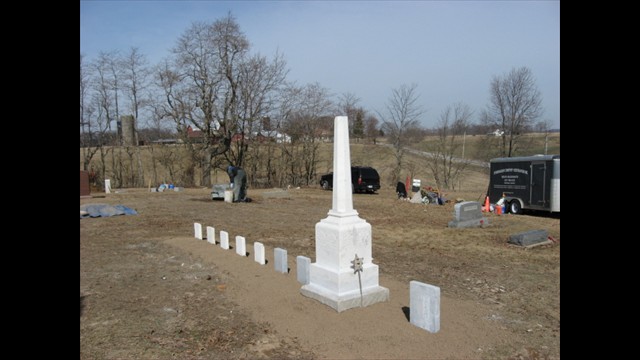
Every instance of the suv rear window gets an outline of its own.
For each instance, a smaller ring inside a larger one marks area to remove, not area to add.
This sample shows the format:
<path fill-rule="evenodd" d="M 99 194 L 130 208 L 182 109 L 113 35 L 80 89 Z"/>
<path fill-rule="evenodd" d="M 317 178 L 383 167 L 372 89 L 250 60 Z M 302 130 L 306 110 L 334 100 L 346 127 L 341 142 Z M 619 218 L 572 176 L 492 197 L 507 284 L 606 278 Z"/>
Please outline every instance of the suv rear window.
<path fill-rule="evenodd" d="M 360 168 L 360 171 L 363 177 L 371 178 L 378 177 L 380 177 L 379 176 L 376 170 L 372 168 Z"/>

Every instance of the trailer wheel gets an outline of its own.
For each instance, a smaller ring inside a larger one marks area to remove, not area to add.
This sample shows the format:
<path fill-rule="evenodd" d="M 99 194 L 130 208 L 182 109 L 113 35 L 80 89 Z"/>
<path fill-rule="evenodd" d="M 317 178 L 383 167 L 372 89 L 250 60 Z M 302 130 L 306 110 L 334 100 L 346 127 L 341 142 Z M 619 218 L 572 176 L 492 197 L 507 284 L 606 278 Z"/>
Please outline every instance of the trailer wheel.
<path fill-rule="evenodd" d="M 329 190 L 329 186 L 328 181 L 322 181 L 321 183 L 321 187 L 325 190 Z"/>
<path fill-rule="evenodd" d="M 515 199 L 511 201 L 509 205 L 509 212 L 515 214 L 521 214 L 522 212 L 522 207 L 519 200 Z"/>

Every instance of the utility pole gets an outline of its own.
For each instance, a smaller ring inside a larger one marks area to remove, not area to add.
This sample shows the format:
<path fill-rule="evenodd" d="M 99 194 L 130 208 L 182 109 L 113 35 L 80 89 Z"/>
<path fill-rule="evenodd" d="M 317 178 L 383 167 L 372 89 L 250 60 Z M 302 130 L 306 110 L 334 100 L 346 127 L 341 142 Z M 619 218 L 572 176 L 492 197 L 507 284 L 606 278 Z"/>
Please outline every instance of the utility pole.
<path fill-rule="evenodd" d="M 548 128 L 545 132 L 545 141 L 544 154 L 547 155 L 548 143 L 548 135 L 549 133 Z"/>
<path fill-rule="evenodd" d="M 466 129 L 463 134 L 463 140 L 462 155 L 462 159 L 464 159 L 465 151 L 465 147 L 466 133 Z"/>

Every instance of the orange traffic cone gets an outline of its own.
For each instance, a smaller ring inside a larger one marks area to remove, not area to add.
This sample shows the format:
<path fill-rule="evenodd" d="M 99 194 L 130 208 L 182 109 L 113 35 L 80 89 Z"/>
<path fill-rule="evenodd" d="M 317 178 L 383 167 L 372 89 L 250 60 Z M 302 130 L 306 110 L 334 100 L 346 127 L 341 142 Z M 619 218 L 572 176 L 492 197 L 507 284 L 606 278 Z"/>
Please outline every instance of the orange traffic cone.
<path fill-rule="evenodd" d="M 485 202 L 484 206 L 484 210 L 482 211 L 486 212 L 490 212 L 490 207 L 489 196 L 487 196 Z"/>

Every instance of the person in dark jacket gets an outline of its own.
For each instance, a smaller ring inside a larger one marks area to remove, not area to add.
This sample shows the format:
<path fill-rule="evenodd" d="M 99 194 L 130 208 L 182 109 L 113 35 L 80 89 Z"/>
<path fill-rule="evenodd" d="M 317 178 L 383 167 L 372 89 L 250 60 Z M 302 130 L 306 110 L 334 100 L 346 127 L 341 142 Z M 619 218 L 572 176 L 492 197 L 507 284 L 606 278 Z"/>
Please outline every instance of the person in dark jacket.
<path fill-rule="evenodd" d="M 242 202 L 246 201 L 246 190 L 247 180 L 245 171 L 242 168 L 231 165 L 229 165 L 227 169 L 227 173 L 229 176 L 231 185 L 233 190 L 234 196 L 233 202 Z"/>
<path fill-rule="evenodd" d="M 405 199 L 407 196 L 406 188 L 404 183 L 400 182 L 398 182 L 396 188 L 396 192 L 397 194 L 399 199 Z"/>

